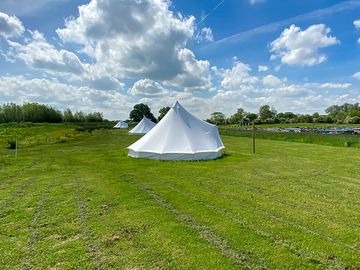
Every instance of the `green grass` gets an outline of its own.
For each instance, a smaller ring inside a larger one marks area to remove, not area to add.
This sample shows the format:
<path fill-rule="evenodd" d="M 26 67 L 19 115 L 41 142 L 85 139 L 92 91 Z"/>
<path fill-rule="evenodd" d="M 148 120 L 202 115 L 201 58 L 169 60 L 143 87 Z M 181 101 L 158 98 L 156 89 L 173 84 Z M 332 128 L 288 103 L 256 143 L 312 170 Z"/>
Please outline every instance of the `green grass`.
<path fill-rule="evenodd" d="M 307 143 L 324 145 L 342 147 L 353 147 L 360 148 L 360 135 L 333 134 L 323 134 L 311 132 L 307 133 L 283 132 L 279 132 L 261 131 L 257 130 L 255 135 L 257 139 L 263 139 L 283 141 L 303 143 Z M 242 130 L 244 129 L 226 128 L 220 128 L 219 130 L 222 135 L 241 137 L 245 137 L 252 138 L 252 131 Z"/>
<path fill-rule="evenodd" d="M 7 144 L 9 147 L 9 142 L 12 141 L 18 140 L 18 147 L 21 148 L 37 145 L 57 143 L 63 143 L 76 140 L 81 140 L 90 136 L 95 133 L 104 128 L 112 127 L 114 123 L 103 123 L 69 124 L 55 124 L 21 123 L 9 123 L 5 124 L 0 124 L 0 144 Z"/>
<path fill-rule="evenodd" d="M 80 139 L 61 143 L 43 141 L 20 149 L 17 162 L 11 150 L 1 146 L 0 182 L 0 269 L 359 269 L 360 265 L 360 213 L 360 149 L 268 140 L 257 140 L 257 155 L 251 155 L 251 139 L 233 136 L 222 136 L 226 148 L 224 157 L 217 160 L 197 162 L 167 162 L 129 158 L 125 148 L 139 137 L 130 136 L 122 130 L 96 132 Z M 56 134 L 62 133 L 63 127 L 58 127 Z"/>
<path fill-rule="evenodd" d="M 281 123 L 283 124 L 257 124 L 256 127 L 261 128 L 296 128 L 294 127 L 303 128 L 327 128 L 331 127 L 344 128 L 360 128 L 360 124 L 345 124 L 325 123 L 285 123 L 287 124 Z M 240 128 L 242 129 L 251 128 L 251 125 L 247 126 L 242 126 L 238 124 L 231 124 L 227 125 L 221 125 L 220 128 Z"/>

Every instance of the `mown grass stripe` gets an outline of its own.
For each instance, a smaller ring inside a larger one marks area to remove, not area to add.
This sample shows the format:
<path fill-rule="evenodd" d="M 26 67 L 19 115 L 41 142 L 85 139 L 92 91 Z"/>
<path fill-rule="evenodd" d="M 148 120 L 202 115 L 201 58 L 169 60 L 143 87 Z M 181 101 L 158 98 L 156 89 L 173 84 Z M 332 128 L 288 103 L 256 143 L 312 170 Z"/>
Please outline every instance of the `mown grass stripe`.
<path fill-rule="evenodd" d="M 196 221 L 192 216 L 186 215 L 182 213 L 170 203 L 161 197 L 152 189 L 144 182 L 139 182 L 140 188 L 150 196 L 160 205 L 174 215 L 181 222 L 185 224 L 190 227 L 196 231 L 206 240 L 220 251 L 220 253 L 229 258 L 239 265 L 245 267 L 249 269 L 267 269 L 265 262 L 262 259 L 254 258 L 253 254 L 247 251 L 239 251 L 232 248 L 225 239 L 222 238 L 210 229 L 202 225 Z"/>
<path fill-rule="evenodd" d="M 238 224 L 244 228 L 248 229 L 255 234 L 266 239 L 268 239 L 272 242 L 285 248 L 292 252 L 294 255 L 299 256 L 310 264 L 312 264 L 315 266 L 319 266 L 319 260 L 314 258 L 311 254 L 297 246 L 296 244 L 287 239 L 284 239 L 278 236 L 265 232 L 265 231 L 245 223 L 243 219 L 239 219 L 237 214 L 232 212 L 231 209 L 227 209 L 220 207 L 213 203 L 198 196 L 193 193 L 180 189 L 172 183 L 164 181 L 161 182 L 172 190 L 194 201 L 203 205 L 210 210 L 214 211 L 219 214 L 230 220 L 236 224 Z M 346 266 L 347 265 L 335 258 L 331 261 L 327 260 L 323 260 L 326 258 L 321 258 L 321 266 L 327 269 L 332 266 L 335 265 L 345 269 Z M 281 222 L 286 223 L 286 220 L 280 220 Z M 255 209 L 253 210 L 259 211 L 259 209 Z"/>
<path fill-rule="evenodd" d="M 29 181 L 23 186 L 26 187 L 13 194 L 13 196 L 8 198 L 8 203 L 5 208 L 2 209 L 0 224 L 3 232 L 1 235 L 3 248 L 1 256 L 3 263 L 7 266 L 12 265 L 15 269 L 19 268 L 22 269 L 26 267 L 24 259 L 24 255 L 28 253 L 27 246 L 32 229 L 31 225 L 34 218 L 35 212 L 41 199 L 44 190 L 46 190 L 47 176 L 46 176 L 49 172 L 52 165 L 52 159 L 50 159 L 48 164 L 40 171 L 45 175 L 35 176 L 25 181 Z"/>
<path fill-rule="evenodd" d="M 358 249 L 353 246 L 341 241 L 338 241 L 329 236 L 315 231 L 315 230 L 294 220 L 291 220 L 291 217 L 287 216 L 287 219 L 284 218 L 277 213 L 273 212 L 271 208 L 262 209 L 243 200 L 241 202 L 219 191 L 204 185 L 204 188 L 213 194 L 218 196 L 220 198 L 237 205 L 243 207 L 251 208 L 255 211 L 259 211 L 263 213 L 267 217 L 275 220 L 283 224 L 287 224 L 297 228 L 322 239 L 336 244 L 342 247 L 345 247 L 351 250 L 356 252 L 360 252 Z M 288 206 L 290 205 L 283 202 L 279 208 Z M 323 215 L 318 214 L 321 216 Z"/>
<path fill-rule="evenodd" d="M 332 222 L 332 224 L 341 224 L 351 228 L 351 230 L 360 231 L 358 224 L 353 223 L 340 219 L 340 220 L 333 217 L 328 214 L 313 208 L 304 207 L 304 205 L 299 203 L 299 201 L 287 200 L 282 197 L 274 197 L 270 195 L 266 191 L 265 193 L 258 189 L 251 192 L 246 190 L 252 189 L 248 185 L 242 184 L 240 181 L 237 186 L 242 188 L 242 195 L 248 194 L 249 198 L 252 194 L 256 194 L 257 200 L 252 200 L 251 203 L 247 200 L 237 197 L 232 196 L 212 187 L 205 183 L 201 185 L 214 195 L 218 194 L 221 198 L 235 202 L 239 205 L 252 208 L 258 210 L 264 207 L 267 209 L 262 211 L 265 213 L 272 213 L 273 218 L 278 219 L 285 223 L 285 219 L 281 217 L 282 213 L 287 209 L 291 208 L 292 213 L 295 210 L 299 211 L 304 217 L 309 217 L 310 214 L 312 218 L 316 217 L 322 217 L 324 221 Z M 291 220 L 289 222 L 299 227 L 303 228 L 312 234 L 320 236 L 324 234 L 319 233 L 305 225 L 300 224 L 299 220 L 294 220 L 287 215 L 286 220 Z M 344 242 L 338 242 L 338 243 L 354 251 L 358 251 L 358 248 Z M 277 208 L 277 212 L 271 212 L 274 210 L 269 206 L 274 204 L 275 203 Z M 333 242 L 337 242 L 337 241 L 328 236 L 323 236 L 328 240 Z M 307 202 L 307 205 L 312 205 L 311 200 Z M 264 200 L 263 202 L 258 200 Z"/>
<path fill-rule="evenodd" d="M 34 176 L 25 179 L 20 182 L 15 189 L 8 197 L 3 199 L 0 203 L 0 219 L 7 215 L 5 214 L 7 213 L 2 213 L 2 211 L 10 207 L 12 203 L 17 200 L 20 200 L 22 196 L 26 190 L 29 186 L 35 184 L 39 177 L 38 176 Z M 41 170 L 40 173 L 41 174 L 45 172 L 50 168 L 51 164 L 50 162 L 46 167 Z"/>
<path fill-rule="evenodd" d="M 29 232 L 28 243 L 27 241 L 26 249 L 22 262 L 22 269 L 28 270 L 29 269 L 33 269 L 32 265 L 31 260 L 34 255 L 34 246 L 35 244 L 38 240 L 38 228 L 36 228 L 40 225 L 38 224 L 40 219 L 43 214 L 44 207 L 48 198 L 49 194 L 54 186 L 55 186 L 56 180 L 60 176 L 60 172 L 57 172 L 57 174 L 49 180 L 44 191 L 42 193 L 39 201 L 34 213 L 33 218 L 30 225 Z"/>
<path fill-rule="evenodd" d="M 5 183 L 7 183 L 14 178 L 19 176 L 23 174 L 29 169 L 31 169 L 35 167 L 41 163 L 42 159 L 41 157 L 36 160 L 28 164 L 16 169 L 15 172 L 11 172 L 8 174 L 3 173 L 5 172 L 1 172 L 1 180 L 0 184 L 2 185 Z"/>
<path fill-rule="evenodd" d="M 77 206 L 78 214 L 79 225 L 80 224 L 82 238 L 86 244 L 89 255 L 95 269 L 99 269 L 101 268 L 101 264 L 99 248 L 95 245 L 94 241 L 92 241 L 92 235 L 88 227 L 87 222 L 88 209 L 87 204 L 82 195 L 82 187 L 81 187 L 79 182 L 79 178 L 73 178 L 73 181 L 75 189 L 75 191 L 74 189 Z"/>

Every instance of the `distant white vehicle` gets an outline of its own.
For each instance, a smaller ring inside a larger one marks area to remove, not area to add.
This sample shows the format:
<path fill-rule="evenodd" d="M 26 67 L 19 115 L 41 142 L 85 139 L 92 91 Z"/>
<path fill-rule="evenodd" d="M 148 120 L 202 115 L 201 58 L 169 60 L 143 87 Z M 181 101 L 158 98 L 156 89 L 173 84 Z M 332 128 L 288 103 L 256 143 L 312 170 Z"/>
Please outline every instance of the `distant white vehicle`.
<path fill-rule="evenodd" d="M 144 116 L 142 120 L 130 131 L 129 130 L 129 134 L 136 135 L 143 135 L 149 132 L 156 124 L 151 121 L 151 120 Z"/>
<path fill-rule="evenodd" d="M 128 128 L 128 124 L 126 122 L 120 121 L 112 128 L 115 128 L 124 129 Z"/>

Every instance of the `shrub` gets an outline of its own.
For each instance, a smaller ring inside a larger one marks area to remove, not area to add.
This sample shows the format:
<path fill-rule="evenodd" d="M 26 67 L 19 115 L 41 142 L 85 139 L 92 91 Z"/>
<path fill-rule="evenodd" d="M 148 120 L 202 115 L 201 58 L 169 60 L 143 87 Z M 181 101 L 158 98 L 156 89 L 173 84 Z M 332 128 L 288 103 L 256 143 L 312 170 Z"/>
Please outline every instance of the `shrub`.
<path fill-rule="evenodd" d="M 12 140 L 10 141 L 8 141 L 9 147 L 7 148 L 12 149 L 16 149 L 17 145 L 16 146 L 17 142 Z"/>
<path fill-rule="evenodd" d="M 78 131 L 83 132 L 85 131 L 85 128 L 83 127 L 78 127 L 74 130 Z"/>

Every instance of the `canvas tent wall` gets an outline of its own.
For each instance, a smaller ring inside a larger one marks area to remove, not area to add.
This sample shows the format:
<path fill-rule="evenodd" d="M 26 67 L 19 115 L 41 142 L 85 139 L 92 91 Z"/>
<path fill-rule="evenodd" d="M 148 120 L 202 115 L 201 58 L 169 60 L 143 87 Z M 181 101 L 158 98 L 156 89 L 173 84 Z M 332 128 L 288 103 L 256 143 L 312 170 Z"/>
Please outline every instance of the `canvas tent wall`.
<path fill-rule="evenodd" d="M 137 134 L 142 135 L 148 133 L 156 124 L 151 121 L 151 120 L 144 116 L 142 120 L 130 131 L 129 130 L 129 134 Z"/>
<path fill-rule="evenodd" d="M 201 120 L 192 115 L 176 101 L 169 111 L 161 121 L 148 133 L 133 144 L 128 147 L 129 151 L 129 156 L 137 158 L 145 158 L 163 160 L 205 160 L 217 158 L 221 156 L 221 151 L 224 147 L 218 132 L 217 127 Z"/>
<path fill-rule="evenodd" d="M 128 124 L 126 122 L 120 121 L 113 127 L 116 128 L 124 129 L 128 128 Z"/>

